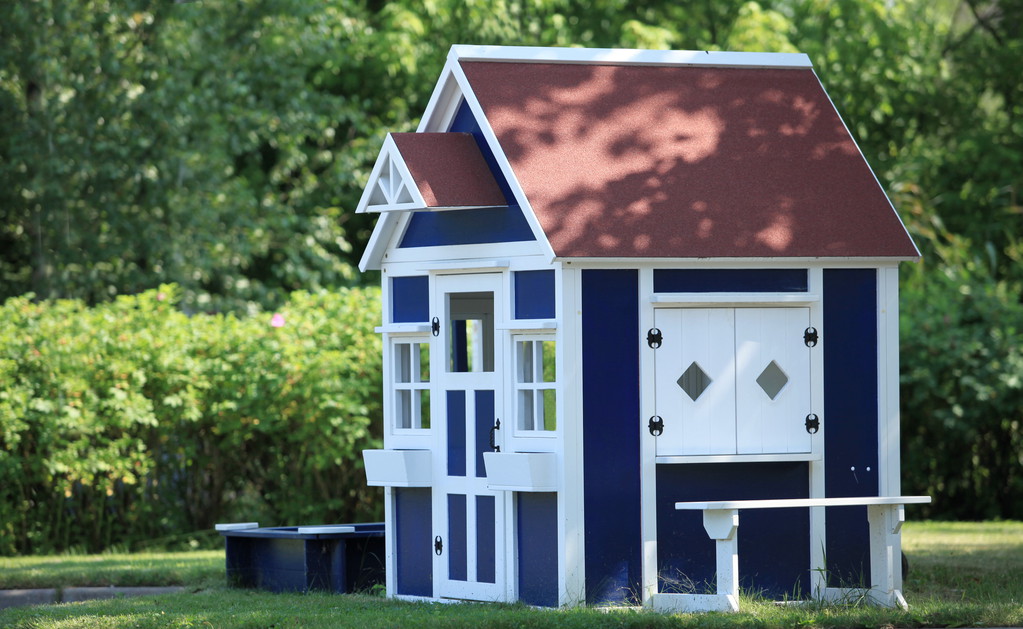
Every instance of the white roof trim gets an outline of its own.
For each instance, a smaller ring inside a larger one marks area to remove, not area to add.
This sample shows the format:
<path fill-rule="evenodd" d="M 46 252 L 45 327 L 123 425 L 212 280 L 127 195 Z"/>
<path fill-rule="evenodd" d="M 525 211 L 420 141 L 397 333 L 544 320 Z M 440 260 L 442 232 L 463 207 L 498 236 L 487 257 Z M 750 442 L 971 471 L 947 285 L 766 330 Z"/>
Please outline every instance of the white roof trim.
<path fill-rule="evenodd" d="M 811 68 L 812 64 L 808 56 L 802 53 L 741 52 L 721 51 L 693 51 L 579 48 L 564 48 L 504 46 L 453 45 L 448 59 L 467 61 L 543 62 L 635 65 L 698 66 L 731 66 L 773 68 Z"/>
<path fill-rule="evenodd" d="M 427 204 L 421 194 L 391 135 L 387 134 L 377 159 L 356 209 L 356 213 L 403 211 L 425 208 Z"/>

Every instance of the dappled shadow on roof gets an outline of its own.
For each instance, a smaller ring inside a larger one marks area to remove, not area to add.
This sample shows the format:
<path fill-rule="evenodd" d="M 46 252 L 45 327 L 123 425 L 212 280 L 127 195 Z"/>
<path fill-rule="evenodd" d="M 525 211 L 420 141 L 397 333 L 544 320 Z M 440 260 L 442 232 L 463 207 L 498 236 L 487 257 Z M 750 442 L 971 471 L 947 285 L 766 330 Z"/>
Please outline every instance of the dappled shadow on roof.
<path fill-rule="evenodd" d="M 762 257 L 915 256 L 914 246 L 811 70 L 463 62 L 463 68 L 513 169 L 557 255 L 568 257 Z"/>

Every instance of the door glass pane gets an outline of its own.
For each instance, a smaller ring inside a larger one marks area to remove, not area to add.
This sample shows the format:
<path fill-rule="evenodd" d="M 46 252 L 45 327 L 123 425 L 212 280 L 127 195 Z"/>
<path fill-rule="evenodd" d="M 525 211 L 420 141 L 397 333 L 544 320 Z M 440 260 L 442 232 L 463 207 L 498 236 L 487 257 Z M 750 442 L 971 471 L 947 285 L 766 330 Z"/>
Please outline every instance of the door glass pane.
<path fill-rule="evenodd" d="M 449 341 L 447 367 L 450 372 L 494 372 L 494 293 L 484 292 L 473 293 L 452 293 L 448 295 L 448 331 Z"/>

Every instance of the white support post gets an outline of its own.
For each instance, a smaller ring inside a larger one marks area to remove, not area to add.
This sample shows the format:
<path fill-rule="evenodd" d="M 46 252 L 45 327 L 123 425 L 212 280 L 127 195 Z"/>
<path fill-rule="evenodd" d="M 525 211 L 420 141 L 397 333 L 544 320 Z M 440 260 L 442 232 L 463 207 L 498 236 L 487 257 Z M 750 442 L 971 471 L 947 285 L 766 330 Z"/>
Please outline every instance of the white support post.
<path fill-rule="evenodd" d="M 703 519 L 704 527 L 708 535 L 716 541 L 716 566 L 717 596 L 728 600 L 728 606 L 734 611 L 738 611 L 738 568 L 737 529 L 739 522 L 738 511 L 734 509 L 704 510 Z"/>

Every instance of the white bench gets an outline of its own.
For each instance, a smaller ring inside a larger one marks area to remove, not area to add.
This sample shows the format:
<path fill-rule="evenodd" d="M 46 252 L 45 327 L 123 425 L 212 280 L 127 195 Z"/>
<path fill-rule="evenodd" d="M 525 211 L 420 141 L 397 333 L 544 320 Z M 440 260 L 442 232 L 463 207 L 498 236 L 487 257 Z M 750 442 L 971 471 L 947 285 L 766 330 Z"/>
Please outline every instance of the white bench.
<path fill-rule="evenodd" d="M 677 502 L 674 507 L 678 510 L 698 510 L 703 512 L 704 527 L 710 538 L 716 540 L 716 570 L 717 594 L 655 594 L 652 601 L 656 610 L 673 612 L 720 611 L 738 611 L 738 592 L 739 588 L 737 534 L 740 509 L 840 507 L 845 506 L 866 506 L 869 527 L 871 582 L 865 594 L 881 605 L 906 607 L 895 572 L 896 562 L 901 562 L 898 537 L 905 518 L 904 506 L 908 504 L 923 504 L 932 502 L 930 496 L 897 496 L 893 497 L 861 497 Z M 815 587 L 815 596 L 826 596 L 825 588 Z"/>

